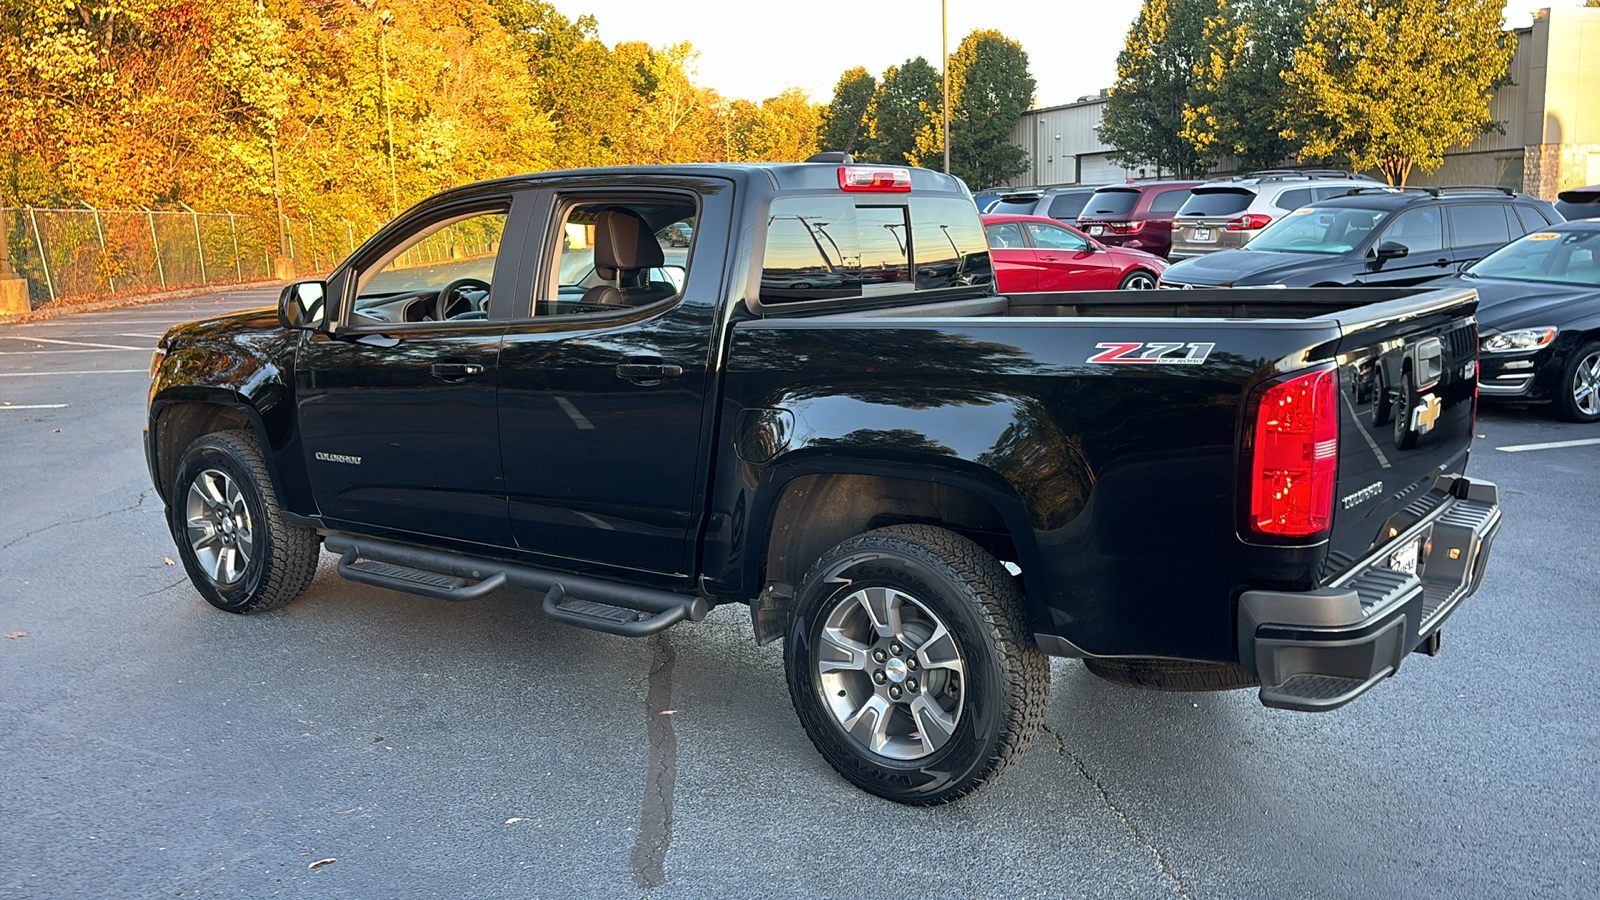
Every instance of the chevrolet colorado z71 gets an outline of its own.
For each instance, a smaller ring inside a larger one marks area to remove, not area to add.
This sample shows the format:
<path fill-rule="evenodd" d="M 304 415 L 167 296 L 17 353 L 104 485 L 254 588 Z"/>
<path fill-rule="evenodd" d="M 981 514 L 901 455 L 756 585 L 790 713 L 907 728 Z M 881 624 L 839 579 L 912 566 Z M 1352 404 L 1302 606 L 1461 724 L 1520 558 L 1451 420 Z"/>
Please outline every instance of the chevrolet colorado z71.
<path fill-rule="evenodd" d="M 973 792 L 1023 755 L 1045 714 L 1049 655 L 1080 658 L 1099 676 L 1134 686 L 1192 690 L 1258 686 L 1265 705 L 1306 711 L 1337 708 L 1394 673 L 1411 651 L 1436 652 L 1442 622 L 1479 584 L 1500 518 L 1495 486 L 1464 477 L 1476 408 L 1475 294 L 1470 290 L 1333 289 L 996 295 L 979 216 L 961 182 L 929 170 L 833 163 L 694 165 L 553 172 L 475 184 L 427 199 L 385 227 L 324 279 L 289 285 L 279 307 L 182 325 L 166 333 L 153 360 L 145 451 L 184 565 L 201 595 L 223 611 L 257 612 L 291 601 L 308 586 L 323 547 L 346 579 L 457 601 L 512 585 L 541 593 L 549 618 L 620 635 L 649 635 L 730 601 L 749 605 L 757 642 L 782 639 L 793 705 L 817 749 L 856 786 L 902 803 L 939 804 Z"/>

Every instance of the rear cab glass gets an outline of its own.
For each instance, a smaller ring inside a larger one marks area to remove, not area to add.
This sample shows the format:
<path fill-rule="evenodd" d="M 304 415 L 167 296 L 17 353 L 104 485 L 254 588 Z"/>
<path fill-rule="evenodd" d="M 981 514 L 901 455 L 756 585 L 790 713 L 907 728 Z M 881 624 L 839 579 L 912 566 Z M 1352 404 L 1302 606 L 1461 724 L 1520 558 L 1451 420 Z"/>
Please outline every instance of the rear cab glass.
<path fill-rule="evenodd" d="M 1234 215 L 1247 209 L 1256 197 L 1256 193 L 1247 189 L 1232 187 L 1226 188 L 1196 188 L 1178 209 L 1177 215 L 1184 217 L 1201 217 Z"/>
<path fill-rule="evenodd" d="M 993 271 L 984 231 L 973 204 L 967 198 L 885 194 L 849 196 L 800 196 L 775 198 L 771 203 L 763 253 L 759 299 L 762 304 L 790 304 L 802 301 L 860 299 L 865 301 L 920 292 L 993 284 Z"/>

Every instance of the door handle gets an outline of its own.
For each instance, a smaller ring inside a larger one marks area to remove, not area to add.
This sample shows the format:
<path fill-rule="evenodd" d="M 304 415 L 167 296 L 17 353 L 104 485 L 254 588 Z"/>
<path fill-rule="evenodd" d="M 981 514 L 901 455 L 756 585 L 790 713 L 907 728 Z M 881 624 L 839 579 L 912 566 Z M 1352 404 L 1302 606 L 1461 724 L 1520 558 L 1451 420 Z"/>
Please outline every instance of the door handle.
<path fill-rule="evenodd" d="M 1053 256 L 1041 256 L 1038 258 L 1042 261 L 1057 261 L 1057 258 Z"/>
<path fill-rule="evenodd" d="M 683 369 L 680 365 L 660 363 L 624 363 L 616 366 L 617 376 L 637 384 L 646 385 L 658 384 L 662 379 L 680 377 L 683 373 Z"/>
<path fill-rule="evenodd" d="M 1444 267 L 1450 265 L 1451 261 L 1450 259 L 1442 258 L 1435 261 L 1434 265 L 1438 267 Z"/>
<path fill-rule="evenodd" d="M 458 381 L 470 376 L 480 375 L 486 370 L 482 364 L 468 363 L 433 363 L 430 370 L 434 376 L 449 381 Z"/>

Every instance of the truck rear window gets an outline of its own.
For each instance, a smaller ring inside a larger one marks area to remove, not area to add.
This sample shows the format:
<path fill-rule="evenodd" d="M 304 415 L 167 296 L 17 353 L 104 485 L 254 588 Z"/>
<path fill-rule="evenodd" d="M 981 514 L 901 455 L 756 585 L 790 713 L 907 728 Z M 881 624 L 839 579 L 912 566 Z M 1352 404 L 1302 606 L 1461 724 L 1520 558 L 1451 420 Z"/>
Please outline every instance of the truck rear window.
<path fill-rule="evenodd" d="M 868 197 L 790 197 L 773 200 L 768 218 L 759 301 L 777 304 L 813 300 L 880 297 L 941 288 L 991 283 L 993 277 L 988 248 L 974 205 L 964 198 L 912 197 L 883 195 Z"/>

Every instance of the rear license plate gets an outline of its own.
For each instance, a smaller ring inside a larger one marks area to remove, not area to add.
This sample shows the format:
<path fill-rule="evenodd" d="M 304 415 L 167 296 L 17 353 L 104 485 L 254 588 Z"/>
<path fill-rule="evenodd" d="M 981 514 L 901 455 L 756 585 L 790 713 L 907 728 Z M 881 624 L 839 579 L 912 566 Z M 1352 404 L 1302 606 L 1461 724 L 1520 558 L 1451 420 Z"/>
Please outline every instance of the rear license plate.
<path fill-rule="evenodd" d="M 1194 228 L 1192 235 L 1191 240 L 1198 242 L 1210 242 L 1215 240 L 1214 231 L 1210 228 Z"/>
<path fill-rule="evenodd" d="M 1417 573 L 1421 542 L 1420 538 L 1409 542 L 1403 547 L 1392 553 L 1388 561 L 1388 567 L 1393 571 L 1413 575 Z"/>
<path fill-rule="evenodd" d="M 1103 226 L 1097 225 L 1091 225 L 1088 229 L 1088 233 L 1093 236 L 1098 236 L 1102 234 L 1104 230 Z"/>

